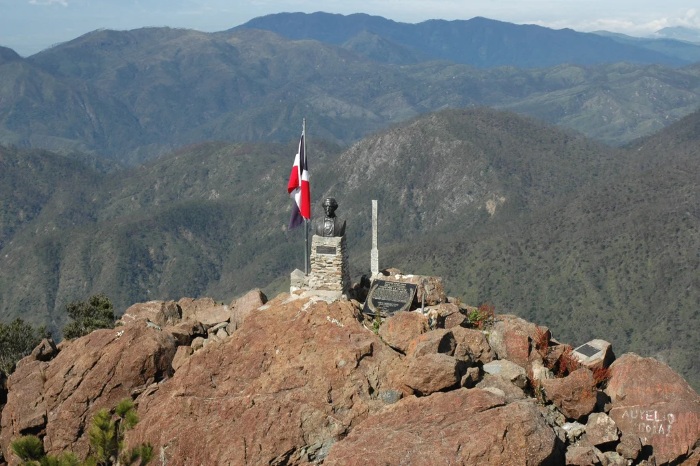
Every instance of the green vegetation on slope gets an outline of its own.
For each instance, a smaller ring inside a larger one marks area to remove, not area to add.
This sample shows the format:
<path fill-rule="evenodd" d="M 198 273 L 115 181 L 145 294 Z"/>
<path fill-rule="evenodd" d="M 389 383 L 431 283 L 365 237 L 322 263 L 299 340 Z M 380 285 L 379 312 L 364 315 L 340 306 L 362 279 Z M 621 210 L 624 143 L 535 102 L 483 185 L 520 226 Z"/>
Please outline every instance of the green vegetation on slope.
<path fill-rule="evenodd" d="M 444 275 L 451 293 L 471 304 L 492 301 L 500 312 L 513 312 L 547 325 L 563 340 L 580 343 L 597 336 L 610 340 L 618 352 L 631 350 L 664 358 L 697 386 L 699 369 L 693 358 L 698 346 L 698 204 L 698 113 L 626 150 L 612 150 L 580 136 L 514 114 L 484 109 L 439 111 L 377 133 L 340 154 L 339 148 L 309 139 L 314 214 L 320 213 L 319 202 L 326 194 L 339 199 L 338 215 L 347 218 L 352 277 L 356 280 L 369 269 L 370 199 L 380 200 L 380 264 L 412 272 Z M 284 191 L 297 141 L 285 145 L 209 143 L 191 146 L 140 167 L 114 173 L 82 191 L 78 204 L 52 204 L 70 213 L 71 223 L 47 208 L 24 225 L 0 251 L 0 314 L 5 321 L 18 317 L 58 329 L 65 325 L 64 304 L 102 292 L 112 297 L 118 315 L 133 302 L 206 295 L 222 302 L 269 282 L 274 289 L 282 289 L 290 271 L 303 265 L 301 231 L 285 231 L 291 202 Z"/>

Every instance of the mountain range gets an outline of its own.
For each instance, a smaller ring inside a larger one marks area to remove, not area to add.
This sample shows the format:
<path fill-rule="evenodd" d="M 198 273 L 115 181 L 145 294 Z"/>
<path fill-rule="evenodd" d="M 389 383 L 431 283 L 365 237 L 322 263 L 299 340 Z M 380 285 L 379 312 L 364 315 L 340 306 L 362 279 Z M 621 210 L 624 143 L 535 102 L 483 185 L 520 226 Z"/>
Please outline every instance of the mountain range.
<path fill-rule="evenodd" d="M 316 136 L 347 146 L 373 132 L 432 110 L 484 105 L 508 109 L 578 131 L 609 144 L 622 145 L 656 131 L 700 107 L 700 46 L 679 42 L 620 43 L 620 39 L 534 26 L 519 26 L 481 18 L 460 22 L 433 21 L 411 26 L 365 15 L 338 16 L 322 14 L 304 15 L 289 14 L 264 17 L 225 32 L 207 33 L 184 29 L 148 28 L 129 31 L 98 30 L 25 58 L 6 48 L 0 54 L 0 144 L 47 149 L 63 153 L 90 152 L 121 163 L 136 164 L 202 140 L 287 142 L 296 136 L 300 119 L 307 117 Z M 286 38 L 290 23 L 302 38 Z"/>
<path fill-rule="evenodd" d="M 467 20 L 430 20 L 415 24 L 399 23 L 380 17 L 363 14 L 343 15 L 318 12 L 313 14 L 295 13 L 279 13 L 256 18 L 234 29 L 259 29 L 271 31 L 293 40 L 310 39 L 339 46 L 385 63 L 413 63 L 432 60 L 446 60 L 482 68 L 513 66 L 521 68 L 542 68 L 565 64 L 589 65 L 622 62 L 679 66 L 700 62 L 700 47 L 695 44 L 668 38 L 634 41 L 631 37 L 617 34 L 612 36 L 579 32 L 569 29 L 556 30 L 535 25 L 519 25 L 478 17 Z"/>
<path fill-rule="evenodd" d="M 473 305 L 491 301 L 499 311 L 516 313 L 545 324 L 572 344 L 603 337 L 622 350 L 664 358 L 696 387 L 700 386 L 698 305 L 700 301 L 698 154 L 700 131 L 700 64 L 667 67 L 657 63 L 561 64 L 548 68 L 485 67 L 452 62 L 396 40 L 407 26 L 364 15 L 332 18 L 325 37 L 285 38 L 280 30 L 241 27 L 215 34 L 165 28 L 94 32 L 25 59 L 8 49 L 0 49 L 0 314 L 4 322 L 20 316 L 58 331 L 65 323 L 65 304 L 104 291 L 121 311 L 136 301 L 204 296 L 226 301 L 256 286 L 272 294 L 287 288 L 289 272 L 303 263 L 301 231 L 286 231 L 290 205 L 284 188 L 304 116 L 307 122 L 314 208 L 325 195 L 334 195 L 341 204 L 337 214 L 347 218 L 353 280 L 368 271 L 370 199 L 379 200 L 381 264 L 408 272 L 443 276 L 450 293 Z M 468 24 L 434 21 L 435 34 L 476 26 L 536 36 L 559 33 L 477 19 Z M 287 20 L 317 22 L 319 16 L 276 15 L 266 20 L 274 26 Z M 576 40 L 621 40 L 577 33 Z"/>

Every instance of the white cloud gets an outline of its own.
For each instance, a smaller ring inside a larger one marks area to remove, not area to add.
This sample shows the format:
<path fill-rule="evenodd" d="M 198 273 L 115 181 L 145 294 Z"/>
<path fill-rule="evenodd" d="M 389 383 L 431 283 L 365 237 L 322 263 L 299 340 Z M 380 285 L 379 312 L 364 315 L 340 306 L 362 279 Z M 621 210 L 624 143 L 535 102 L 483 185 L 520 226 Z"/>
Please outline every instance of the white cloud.
<path fill-rule="evenodd" d="M 687 27 L 696 28 L 700 28 L 700 13 L 695 9 L 689 9 L 682 18 L 678 20 L 679 24 L 678 25 Z"/>
<path fill-rule="evenodd" d="M 49 5 L 58 4 L 62 6 L 67 7 L 68 5 L 68 1 L 66 0 L 29 0 L 29 3 L 35 5 Z"/>
<path fill-rule="evenodd" d="M 618 15 L 600 18 L 581 18 L 577 19 L 565 18 L 559 18 L 555 20 L 539 20 L 531 23 L 555 29 L 570 28 L 578 31 L 587 32 L 603 30 L 622 33 L 634 36 L 648 36 L 665 27 L 682 26 L 690 28 L 700 29 L 700 15 L 698 10 L 694 9 L 676 11 L 672 14 L 655 16 L 652 12 L 644 15 Z"/>

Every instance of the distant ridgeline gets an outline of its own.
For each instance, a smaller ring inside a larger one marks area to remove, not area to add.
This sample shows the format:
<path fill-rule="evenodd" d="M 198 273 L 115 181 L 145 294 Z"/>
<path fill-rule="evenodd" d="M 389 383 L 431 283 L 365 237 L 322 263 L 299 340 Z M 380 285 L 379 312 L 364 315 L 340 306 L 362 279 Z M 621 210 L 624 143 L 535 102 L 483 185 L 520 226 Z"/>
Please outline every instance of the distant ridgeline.
<path fill-rule="evenodd" d="M 313 120 L 312 135 L 347 146 L 380 129 L 437 109 L 485 106 L 510 109 L 584 134 L 613 145 L 622 145 L 662 128 L 697 109 L 700 103 L 700 45 L 670 40 L 640 40 L 474 18 L 467 21 L 428 21 L 418 24 L 404 24 L 365 15 L 342 16 L 317 13 L 268 15 L 227 31 L 211 33 L 175 28 L 145 28 L 128 31 L 97 30 L 23 59 L 9 49 L 0 48 L 0 101 L 0 144 L 47 149 L 63 153 L 85 152 L 103 155 L 119 163 L 136 164 L 187 145 L 208 141 L 288 141 L 296 136 L 296 123 L 306 116 Z"/>

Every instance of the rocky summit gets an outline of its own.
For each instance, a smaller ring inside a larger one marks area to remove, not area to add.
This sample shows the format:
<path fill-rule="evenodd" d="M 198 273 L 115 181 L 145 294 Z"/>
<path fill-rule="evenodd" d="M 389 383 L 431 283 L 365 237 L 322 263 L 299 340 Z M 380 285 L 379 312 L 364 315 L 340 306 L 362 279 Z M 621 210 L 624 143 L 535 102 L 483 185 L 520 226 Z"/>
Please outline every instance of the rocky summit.
<path fill-rule="evenodd" d="M 153 465 L 485 465 L 612 465 L 697 464 L 700 457 L 700 396 L 664 363 L 630 353 L 583 365 L 575 349 L 554 339 L 548 329 L 517 317 L 483 312 L 449 298 L 420 310 L 398 312 L 380 322 L 362 313 L 362 304 L 352 299 L 329 301 L 309 293 L 281 294 L 270 301 L 257 289 L 227 305 L 206 299 L 140 303 L 128 308 L 115 329 L 105 329 L 55 346 L 48 340 L 20 362 L 8 381 L 1 421 L 0 443 L 6 464 L 20 464 L 9 444 L 23 434 L 38 435 L 49 455 L 70 451 L 83 459 L 89 454 L 88 427 L 95 412 L 130 397 L 135 403 L 140 421 L 126 436 L 128 446 L 149 442 L 154 448 Z"/>

